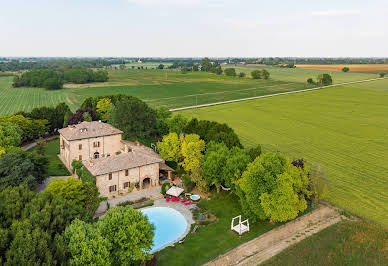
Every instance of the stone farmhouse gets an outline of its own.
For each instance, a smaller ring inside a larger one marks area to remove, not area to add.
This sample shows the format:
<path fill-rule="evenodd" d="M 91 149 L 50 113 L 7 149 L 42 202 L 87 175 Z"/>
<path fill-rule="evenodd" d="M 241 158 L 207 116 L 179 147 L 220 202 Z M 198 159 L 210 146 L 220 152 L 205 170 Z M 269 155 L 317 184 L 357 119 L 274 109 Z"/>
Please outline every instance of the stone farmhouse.
<path fill-rule="evenodd" d="M 162 158 L 154 150 L 139 143 L 122 140 L 122 131 L 106 123 L 96 121 L 91 122 L 83 122 L 79 124 L 69 126 L 59 130 L 60 136 L 60 152 L 59 157 L 68 169 L 72 171 L 71 163 L 75 160 L 79 160 L 83 162 L 84 167 L 96 178 L 96 184 L 101 195 L 110 198 L 116 197 L 130 193 L 135 189 L 141 190 L 160 185 L 163 181 L 171 178 L 171 173 L 173 169 L 167 166 Z"/>

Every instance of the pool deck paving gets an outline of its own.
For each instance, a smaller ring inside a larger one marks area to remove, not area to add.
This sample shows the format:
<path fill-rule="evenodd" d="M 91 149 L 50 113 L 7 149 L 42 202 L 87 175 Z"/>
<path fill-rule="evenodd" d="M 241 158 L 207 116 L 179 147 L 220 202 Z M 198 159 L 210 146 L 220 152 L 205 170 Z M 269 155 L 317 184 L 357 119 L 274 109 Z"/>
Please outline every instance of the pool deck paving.
<path fill-rule="evenodd" d="M 158 198 L 162 197 L 161 193 L 161 186 L 156 186 L 158 187 L 154 187 L 147 189 L 139 191 L 132 192 L 126 195 L 121 196 L 116 198 L 110 199 L 106 201 L 101 202 L 97 210 L 96 211 L 96 215 L 101 214 L 107 211 L 107 202 L 109 203 L 110 207 L 111 208 L 118 205 L 120 203 L 128 201 L 135 201 L 140 199 L 144 197 L 149 198 L 152 200 L 158 199 Z"/>
<path fill-rule="evenodd" d="M 339 214 L 337 210 L 329 206 L 322 206 L 322 205 L 315 210 L 264 234 L 256 238 L 237 247 L 209 262 L 203 265 L 209 266 L 242 265 L 258 265 L 281 252 L 288 247 L 340 221 L 346 218 Z"/>

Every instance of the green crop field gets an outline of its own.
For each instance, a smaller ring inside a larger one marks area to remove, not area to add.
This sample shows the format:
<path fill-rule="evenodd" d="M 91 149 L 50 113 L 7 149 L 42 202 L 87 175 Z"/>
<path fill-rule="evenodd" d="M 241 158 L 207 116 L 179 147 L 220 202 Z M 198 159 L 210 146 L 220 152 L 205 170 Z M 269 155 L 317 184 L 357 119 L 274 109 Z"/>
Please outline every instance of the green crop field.
<path fill-rule="evenodd" d="M 244 72 L 249 76 L 251 72 L 256 69 L 265 69 L 269 71 L 272 79 L 290 82 L 306 82 L 309 77 L 315 79 L 320 74 L 327 73 L 331 75 L 334 83 L 342 83 L 352 81 L 362 80 L 379 77 L 378 73 L 368 73 L 350 72 L 346 73 L 334 71 L 328 71 L 316 70 L 297 68 L 284 68 L 274 67 L 262 65 L 255 65 L 241 66 L 227 65 L 222 68 L 235 67 L 237 72 Z"/>
<path fill-rule="evenodd" d="M 247 101 L 192 110 L 182 111 L 183 115 L 229 123 L 240 136 L 244 145 L 248 147 L 257 144 L 262 144 L 265 151 L 279 151 L 285 153 L 292 159 L 303 157 L 310 163 L 322 166 L 329 180 L 329 189 L 328 200 L 358 215 L 369 218 L 382 224 L 388 225 L 388 118 L 388 80 L 382 80 L 365 83 L 334 87 L 321 90 Z"/>
<path fill-rule="evenodd" d="M 157 70 L 149 69 L 145 70 L 131 69 L 129 64 L 128 69 L 122 70 L 109 69 L 110 81 L 103 83 L 73 84 L 65 84 L 64 89 L 57 91 L 47 91 L 41 88 L 12 88 L 12 77 L 0 77 L 0 115 L 10 114 L 20 111 L 29 111 L 35 107 L 44 106 L 52 106 L 65 101 L 73 111 L 78 108 L 84 99 L 90 96 L 95 96 L 121 93 L 135 96 L 145 101 L 152 107 L 164 106 L 172 108 L 250 97 L 288 91 L 298 90 L 313 87 L 306 84 L 306 79 L 311 76 L 315 77 L 325 71 L 300 69 L 289 69 L 270 67 L 271 79 L 267 81 L 251 79 L 249 75 L 245 78 L 220 76 L 210 73 L 198 72 L 183 74 L 177 70 Z M 332 72 L 335 83 L 378 77 L 376 74 Z M 257 66 L 238 67 L 237 70 L 249 73 Z M 160 63 L 144 63 L 139 65 L 150 68 Z"/>
<path fill-rule="evenodd" d="M 201 72 L 182 74 L 178 71 L 150 70 L 110 70 L 110 81 L 105 83 L 81 84 L 67 84 L 64 89 L 56 91 L 48 91 L 41 88 L 12 88 L 12 77 L 0 77 L 0 115 L 10 114 L 20 111 L 30 111 L 32 108 L 42 106 L 52 106 L 62 102 L 67 102 L 73 111 L 80 106 L 83 100 L 88 97 L 93 96 L 116 94 L 125 94 L 132 95 L 144 100 L 152 107 L 164 106 L 172 108 L 205 103 L 242 98 L 288 91 L 304 89 L 308 87 L 306 84 L 302 83 L 271 80 L 254 80 L 246 78 L 242 79 L 223 76 Z"/>

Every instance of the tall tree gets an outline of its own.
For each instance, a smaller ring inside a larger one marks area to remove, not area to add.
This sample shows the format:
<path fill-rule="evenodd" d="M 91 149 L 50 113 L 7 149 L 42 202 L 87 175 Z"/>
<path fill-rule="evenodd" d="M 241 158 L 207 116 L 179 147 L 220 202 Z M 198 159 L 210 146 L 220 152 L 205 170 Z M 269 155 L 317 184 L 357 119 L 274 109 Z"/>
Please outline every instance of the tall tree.
<path fill-rule="evenodd" d="M 267 153 L 257 158 L 251 163 L 248 166 L 237 183 L 237 193 L 240 197 L 241 204 L 245 213 L 253 220 L 260 219 L 260 220 L 269 219 L 273 221 L 280 222 L 289 220 L 295 218 L 297 214 L 307 208 L 306 198 L 310 197 L 311 193 L 308 188 L 309 182 L 307 169 L 301 169 L 294 166 L 282 154 L 277 154 Z"/>
<path fill-rule="evenodd" d="M 8 122 L 9 123 L 0 122 L 0 147 L 17 146 L 19 146 L 21 142 L 21 131 L 19 127 L 18 126 Z"/>
<path fill-rule="evenodd" d="M 179 134 L 183 133 L 185 129 L 188 122 L 188 119 L 182 115 L 180 114 L 176 114 L 170 118 L 166 121 L 169 129 L 169 132 L 174 132 L 178 134 Z"/>
<path fill-rule="evenodd" d="M 55 197 L 61 197 L 72 202 L 77 205 L 88 210 L 89 214 L 93 215 L 99 205 L 100 201 L 99 194 L 98 190 L 96 186 L 88 182 L 83 182 L 80 180 L 70 177 L 65 180 L 60 178 L 56 179 L 48 185 L 46 191 L 50 193 Z"/>
<path fill-rule="evenodd" d="M 145 103 L 137 98 L 133 97 L 127 97 L 129 98 L 124 98 L 118 101 L 113 105 L 109 114 L 108 122 L 114 126 L 122 130 L 124 133 L 123 135 L 125 139 L 135 140 L 139 139 L 142 140 L 153 139 L 156 135 L 156 111 L 151 108 Z"/>
<path fill-rule="evenodd" d="M 169 161 L 173 161 L 177 163 L 177 164 L 181 161 L 182 157 L 181 150 L 181 143 L 178 135 L 174 132 L 163 137 L 162 141 L 158 142 L 157 147 L 160 154 L 165 160 Z"/>
<path fill-rule="evenodd" d="M 106 122 L 108 119 L 109 111 L 112 105 L 112 103 L 110 99 L 108 98 L 103 98 L 97 102 L 96 109 L 97 113 L 101 119 L 102 121 Z"/>
<path fill-rule="evenodd" d="M 227 160 L 229 156 L 229 149 L 225 144 L 221 143 L 210 142 L 207 146 L 205 154 L 203 158 L 202 167 L 203 165 L 203 175 L 208 185 L 208 186 L 215 185 L 218 193 L 220 191 L 220 187 L 224 182 L 224 169 Z"/>
<path fill-rule="evenodd" d="M 110 255 L 113 261 L 125 265 L 135 261 L 143 261 L 151 257 L 149 253 L 153 245 L 154 227 L 142 213 L 131 208 L 119 207 L 115 207 L 107 212 L 103 219 L 100 220 L 97 225 L 99 231 L 104 238 L 111 243 Z"/>
<path fill-rule="evenodd" d="M 93 224 L 86 223 L 80 220 L 76 219 L 66 229 L 64 233 L 64 239 L 66 246 L 71 265 L 113 265 L 113 259 L 110 253 L 112 247 L 110 242 L 102 236 L 96 226 Z"/>
<path fill-rule="evenodd" d="M 317 82 L 319 86 L 327 86 L 332 84 L 333 82 L 332 77 L 328 74 L 320 74 L 317 78 Z"/>
<path fill-rule="evenodd" d="M 254 79 L 260 79 L 261 77 L 261 71 L 259 70 L 255 70 L 251 72 L 251 77 Z"/>
<path fill-rule="evenodd" d="M 226 76 L 230 76 L 234 77 L 236 76 L 236 72 L 235 68 L 226 68 L 224 71 L 224 72 Z"/>
<path fill-rule="evenodd" d="M 183 160 L 180 164 L 182 165 L 185 171 L 189 174 L 190 178 L 196 185 L 200 191 L 206 191 L 207 189 L 206 181 L 204 179 L 202 175 L 202 168 L 201 161 L 202 163 L 203 154 L 202 154 L 205 149 L 205 141 L 201 140 L 199 136 L 195 134 L 188 134 L 190 135 L 181 136 L 181 149 Z"/>

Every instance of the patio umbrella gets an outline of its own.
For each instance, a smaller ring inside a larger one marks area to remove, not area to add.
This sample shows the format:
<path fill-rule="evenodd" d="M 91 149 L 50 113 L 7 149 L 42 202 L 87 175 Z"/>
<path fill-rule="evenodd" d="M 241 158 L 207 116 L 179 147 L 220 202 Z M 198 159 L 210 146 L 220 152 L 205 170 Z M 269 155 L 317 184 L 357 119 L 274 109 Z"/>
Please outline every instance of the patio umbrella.
<path fill-rule="evenodd" d="M 184 189 L 174 186 L 172 186 L 166 193 L 166 194 L 177 197 L 184 191 Z"/>

